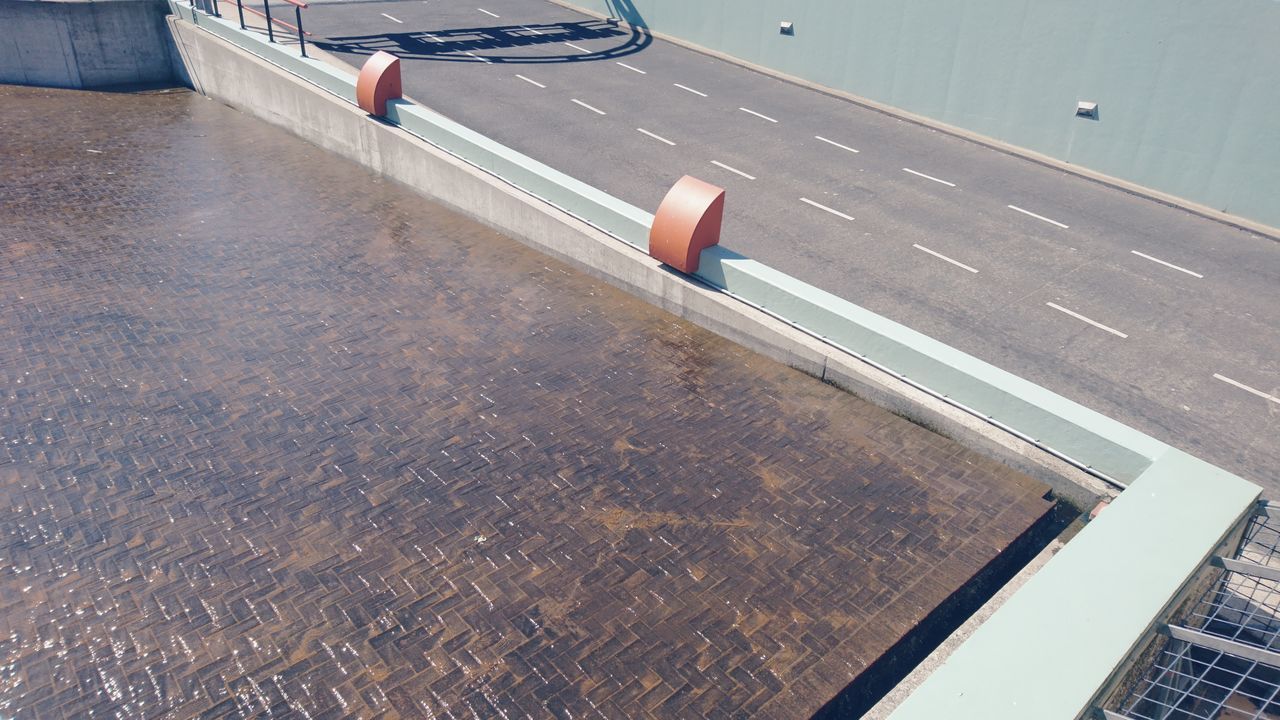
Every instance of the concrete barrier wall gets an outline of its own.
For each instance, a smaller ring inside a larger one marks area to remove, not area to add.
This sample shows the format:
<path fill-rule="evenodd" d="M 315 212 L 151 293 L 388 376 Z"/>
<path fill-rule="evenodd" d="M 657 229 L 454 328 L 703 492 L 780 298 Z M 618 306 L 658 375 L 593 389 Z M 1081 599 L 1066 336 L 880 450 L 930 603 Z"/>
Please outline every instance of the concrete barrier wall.
<path fill-rule="evenodd" d="M 805 0 L 797 3 L 762 0 L 556 0 L 597 13 L 610 14 L 713 51 L 867 99 L 1273 227 L 1280 227 L 1280 97 L 1275 80 L 1280 72 L 1280 5 L 1272 0 L 1231 0 L 1219 3 L 1187 0 L 1082 1 L 1044 0 Z M 1077 101 L 1098 102 L 1100 112 L 1097 121 L 1074 117 Z M 794 36 L 780 34 L 781 21 L 794 22 Z"/>
<path fill-rule="evenodd" d="M 1066 401 L 971 358 L 950 358 L 951 349 L 746 259 L 714 247 L 703 253 L 701 275 L 780 314 L 813 315 L 808 322 L 840 332 L 872 354 L 903 358 L 916 373 L 929 374 L 928 361 L 950 361 L 950 371 L 970 374 L 966 382 L 995 384 L 1008 396 L 999 402 L 1023 401 L 1028 412 L 1040 402 L 1080 431 L 1108 442 L 1085 452 L 1117 453 L 1117 463 L 1137 475 L 1132 486 L 1034 577 L 896 712 L 894 718 L 975 717 L 1072 717 L 1104 689 L 1111 674 L 1141 642 L 1153 621 L 1252 508 L 1260 491 L 1256 486 L 1083 408 L 1062 406 Z M 342 97 L 346 90 L 323 92 L 299 78 L 316 72 L 324 83 L 338 78 L 292 52 L 246 35 L 237 40 L 255 48 L 258 58 L 188 22 L 173 17 L 169 22 L 193 83 L 206 94 L 280 126 L 476 218 L 506 234 L 724 336 L 854 392 L 1048 482 L 1081 505 L 1105 491 L 1065 463 L 920 390 L 725 294 L 667 269 L 623 239 L 597 228 L 618 221 L 623 236 L 645 221 L 643 210 L 620 214 L 605 195 L 577 211 L 602 214 L 589 224 L 480 169 L 534 173 L 546 194 L 579 191 L 541 166 L 464 132 L 425 110 L 402 103 L 394 107 L 405 128 L 371 118 Z M 424 136 L 445 132 L 452 155 L 405 130 L 416 126 Z M 473 162 L 460 159 L 469 146 L 483 151 Z M 216 19 L 192 16 L 206 28 Z M 260 58 L 277 56 L 279 67 Z"/>
<path fill-rule="evenodd" d="M 164 19 L 170 9 L 164 0 L 100 0 L 86 1 L 0 0 L 0 83 L 72 88 L 97 88 L 114 86 L 151 85 L 172 82 L 175 77 L 170 38 Z"/>

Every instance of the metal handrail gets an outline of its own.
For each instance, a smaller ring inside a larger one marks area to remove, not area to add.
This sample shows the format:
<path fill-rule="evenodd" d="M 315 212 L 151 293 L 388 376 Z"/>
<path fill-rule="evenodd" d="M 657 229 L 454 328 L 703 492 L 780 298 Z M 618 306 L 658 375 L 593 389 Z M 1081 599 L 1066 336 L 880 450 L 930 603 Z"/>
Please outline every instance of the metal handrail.
<path fill-rule="evenodd" d="M 301 10 L 309 7 L 308 3 L 297 0 L 283 0 L 294 7 L 296 26 L 272 17 L 270 9 L 270 0 L 263 0 L 264 11 L 260 12 L 253 8 L 245 7 L 242 0 L 236 0 L 238 14 L 241 30 L 246 29 L 244 18 L 245 11 L 266 19 L 266 26 L 269 42 L 275 42 L 274 31 L 274 25 L 279 25 L 297 33 L 301 56 L 307 57 L 305 37 L 312 34 L 303 30 Z M 218 0 L 212 0 L 215 4 Z"/>
<path fill-rule="evenodd" d="M 218 4 L 218 0 L 211 0 L 210 5 L 212 9 L 212 15 L 216 17 L 222 17 L 220 11 Z M 189 5 L 193 8 L 195 8 L 196 0 L 189 0 Z M 206 10 L 203 6 L 201 9 Z M 242 27 L 243 29 L 243 22 Z"/>

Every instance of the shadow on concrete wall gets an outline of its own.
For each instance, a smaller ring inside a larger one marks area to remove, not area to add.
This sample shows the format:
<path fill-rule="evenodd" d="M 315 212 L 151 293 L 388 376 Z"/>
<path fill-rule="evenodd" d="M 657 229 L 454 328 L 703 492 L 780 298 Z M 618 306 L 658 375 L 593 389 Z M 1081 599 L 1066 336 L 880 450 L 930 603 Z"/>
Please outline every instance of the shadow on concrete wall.
<path fill-rule="evenodd" d="M 315 46 L 337 54 L 370 55 L 380 50 L 389 52 L 401 58 L 450 62 L 484 62 L 508 64 L 539 64 L 569 62 L 586 62 L 617 58 L 639 52 L 653 42 L 650 34 L 642 28 L 623 29 L 615 21 L 591 20 L 589 21 L 453 29 L 336 37 L 314 41 Z M 493 52 L 513 48 L 546 46 L 568 42 L 605 39 L 619 38 L 620 44 L 597 52 L 548 55 L 507 55 Z"/>
<path fill-rule="evenodd" d="M 612 16 L 634 26 L 647 28 L 647 25 L 638 10 L 630 0 L 606 0 L 606 3 Z"/>

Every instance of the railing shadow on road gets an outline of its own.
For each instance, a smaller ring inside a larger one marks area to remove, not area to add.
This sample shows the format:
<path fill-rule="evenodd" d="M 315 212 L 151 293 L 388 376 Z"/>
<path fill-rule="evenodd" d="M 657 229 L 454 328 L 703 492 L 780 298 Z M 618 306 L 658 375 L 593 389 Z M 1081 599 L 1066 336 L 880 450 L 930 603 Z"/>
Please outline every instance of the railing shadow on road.
<path fill-rule="evenodd" d="M 425 60 L 449 62 L 482 62 L 510 64 L 536 64 L 596 61 L 621 57 L 639 52 L 653 41 L 647 30 L 637 27 L 623 30 L 615 20 L 590 20 L 586 21 L 437 30 L 428 30 L 370 35 L 333 37 L 315 40 L 313 44 L 325 50 L 339 54 L 370 55 L 380 50 L 389 52 L 404 60 Z M 515 48 L 543 46 L 569 42 L 606 39 L 621 38 L 620 44 L 602 50 L 537 56 L 496 54 L 491 51 Z"/>

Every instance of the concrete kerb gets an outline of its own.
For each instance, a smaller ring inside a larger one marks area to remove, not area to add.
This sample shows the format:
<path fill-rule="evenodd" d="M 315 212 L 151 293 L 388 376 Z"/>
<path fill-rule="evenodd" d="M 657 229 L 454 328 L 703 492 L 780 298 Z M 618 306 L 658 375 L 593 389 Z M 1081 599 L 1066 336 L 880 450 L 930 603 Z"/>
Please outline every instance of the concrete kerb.
<path fill-rule="evenodd" d="M 193 78 L 205 94 L 276 125 L 410 187 L 509 236 L 727 338 L 869 400 L 976 449 L 1049 484 L 1055 492 L 1083 509 L 1115 491 L 1051 455 L 821 342 L 782 321 L 755 310 L 713 288 L 703 286 L 666 269 L 643 252 L 445 152 L 401 128 L 372 119 L 335 93 L 319 93 L 306 82 L 214 32 L 207 17 L 197 27 L 178 12 L 182 20 L 169 18 L 175 40 Z"/>

